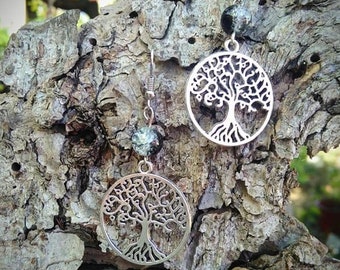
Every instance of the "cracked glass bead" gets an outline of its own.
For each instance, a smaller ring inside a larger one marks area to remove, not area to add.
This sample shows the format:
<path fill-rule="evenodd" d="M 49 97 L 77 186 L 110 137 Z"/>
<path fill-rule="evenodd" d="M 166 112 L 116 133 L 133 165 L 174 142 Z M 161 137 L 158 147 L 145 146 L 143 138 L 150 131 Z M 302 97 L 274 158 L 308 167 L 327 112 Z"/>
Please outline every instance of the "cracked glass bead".
<path fill-rule="evenodd" d="M 251 21 L 252 17 L 250 13 L 245 7 L 237 5 L 233 5 L 228 7 L 227 7 L 222 14 L 221 19 L 221 26 L 225 33 L 229 34 L 229 35 L 235 32 L 236 36 L 241 36 L 246 30 Z"/>
<path fill-rule="evenodd" d="M 157 153 L 161 150 L 163 143 L 162 137 L 159 133 L 159 132 L 152 128 L 148 127 L 143 127 L 139 129 L 132 135 L 132 146 L 135 152 L 142 156 L 148 156 L 153 155 Z"/>

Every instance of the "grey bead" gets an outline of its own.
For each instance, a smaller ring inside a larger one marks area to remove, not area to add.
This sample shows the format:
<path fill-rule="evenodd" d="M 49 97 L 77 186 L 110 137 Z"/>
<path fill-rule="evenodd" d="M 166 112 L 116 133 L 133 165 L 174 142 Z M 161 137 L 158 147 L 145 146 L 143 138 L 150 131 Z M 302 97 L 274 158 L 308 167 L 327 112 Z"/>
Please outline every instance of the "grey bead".
<path fill-rule="evenodd" d="M 229 35 L 235 32 L 236 36 L 240 36 L 245 32 L 247 27 L 250 23 L 252 18 L 251 14 L 245 7 L 238 5 L 234 5 L 227 7 L 223 12 L 221 18 L 221 26 L 225 33 L 229 34 Z"/>
<path fill-rule="evenodd" d="M 132 146 L 135 152 L 140 155 L 143 156 L 148 156 L 153 155 L 157 153 L 161 150 L 163 144 L 163 140 L 161 134 L 160 136 L 159 132 L 154 129 L 150 127 L 143 127 L 139 129 L 132 135 Z"/>

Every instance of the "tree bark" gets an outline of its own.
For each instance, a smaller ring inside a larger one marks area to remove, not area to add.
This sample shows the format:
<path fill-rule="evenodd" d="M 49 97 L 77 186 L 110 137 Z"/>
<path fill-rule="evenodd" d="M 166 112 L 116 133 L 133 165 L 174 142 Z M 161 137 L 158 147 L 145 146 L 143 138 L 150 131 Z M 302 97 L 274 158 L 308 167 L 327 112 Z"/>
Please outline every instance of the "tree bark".
<path fill-rule="evenodd" d="M 193 65 L 216 50 L 221 48 L 226 37 L 220 27 L 220 16 L 224 9 L 234 3 L 226 0 L 196 1 L 118 0 L 114 5 L 104 8 L 101 14 L 77 30 L 78 11 L 70 11 L 46 22 L 26 25 L 12 36 L 0 66 L 1 80 L 8 88 L 0 96 L 1 139 L 0 144 L 0 201 L 1 269 L 78 269 L 82 262 L 113 265 L 119 269 L 139 269 L 143 268 L 127 262 L 108 250 L 108 244 L 99 226 L 99 211 L 101 200 L 110 184 L 121 177 L 136 172 L 140 157 L 132 151 L 131 136 L 138 126 L 144 126 L 143 109 L 145 105 L 144 87 L 148 74 L 150 49 L 155 53 L 156 96 L 153 103 L 156 113 L 156 121 L 165 138 L 162 150 L 151 160 L 154 165 L 154 173 L 172 180 L 184 193 L 190 205 L 193 222 L 190 238 L 184 250 L 161 267 L 168 269 L 285 269 L 339 269 L 340 263 L 327 257 L 327 248 L 308 232 L 305 226 L 290 215 L 288 197 L 290 190 L 297 186 L 296 176 L 289 165 L 301 146 L 306 145 L 310 155 L 338 146 L 340 140 L 339 39 L 337 34 L 340 3 L 335 0 L 268 1 L 262 5 L 255 1 L 240 1 L 252 15 L 251 23 L 239 39 L 241 52 L 251 57 L 261 65 L 271 78 L 275 100 L 274 111 L 268 126 L 259 137 L 244 146 L 227 148 L 209 142 L 194 129 L 185 108 L 184 95 L 186 81 Z"/>

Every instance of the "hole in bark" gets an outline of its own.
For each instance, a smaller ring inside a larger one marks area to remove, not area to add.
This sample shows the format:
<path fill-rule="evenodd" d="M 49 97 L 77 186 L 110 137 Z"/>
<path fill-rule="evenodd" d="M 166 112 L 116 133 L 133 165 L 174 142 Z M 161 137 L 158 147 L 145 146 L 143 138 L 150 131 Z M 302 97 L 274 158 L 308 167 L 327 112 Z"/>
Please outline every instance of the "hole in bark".
<path fill-rule="evenodd" d="M 20 171 L 21 167 L 20 163 L 14 162 L 13 162 L 11 166 L 11 168 L 12 170 L 18 172 L 16 171 Z"/>
<path fill-rule="evenodd" d="M 307 67 L 307 63 L 306 61 L 302 61 L 300 65 L 292 70 L 292 75 L 293 79 L 295 79 L 301 77 L 306 73 Z"/>
<path fill-rule="evenodd" d="M 94 38 L 90 38 L 89 41 L 91 45 L 96 46 L 97 44 L 97 40 Z"/>
<path fill-rule="evenodd" d="M 136 11 L 132 11 L 129 15 L 130 18 L 134 18 L 138 17 L 138 13 Z"/>
<path fill-rule="evenodd" d="M 93 143 L 96 139 L 96 133 L 95 135 L 94 131 L 86 129 L 87 130 L 80 131 L 79 135 L 79 139 L 82 139 L 85 145 L 89 145 Z"/>
<path fill-rule="evenodd" d="M 190 37 L 188 40 L 188 43 L 191 44 L 195 44 L 196 40 L 194 37 Z"/>
<path fill-rule="evenodd" d="M 57 124 L 53 124 L 52 129 L 54 132 L 58 133 L 65 134 L 66 132 L 65 124 L 59 123 L 55 123 Z"/>
<path fill-rule="evenodd" d="M 313 94 L 313 99 L 321 104 L 323 104 L 323 99 L 321 95 L 317 93 Z"/>
<path fill-rule="evenodd" d="M 14 189 L 16 189 L 18 187 L 15 185 L 11 187 Z"/>
<path fill-rule="evenodd" d="M 310 58 L 310 61 L 314 63 L 320 61 L 320 55 L 318 53 L 314 53 Z"/>
<path fill-rule="evenodd" d="M 102 14 L 105 15 L 105 16 L 110 14 L 108 13 L 110 12 L 107 12 Z"/>
<path fill-rule="evenodd" d="M 98 57 L 96 58 L 97 62 L 103 63 L 103 58 L 102 57 Z"/>
<path fill-rule="evenodd" d="M 266 4 L 266 0 L 260 0 L 259 2 L 259 6 L 260 4 L 261 6 Z"/>

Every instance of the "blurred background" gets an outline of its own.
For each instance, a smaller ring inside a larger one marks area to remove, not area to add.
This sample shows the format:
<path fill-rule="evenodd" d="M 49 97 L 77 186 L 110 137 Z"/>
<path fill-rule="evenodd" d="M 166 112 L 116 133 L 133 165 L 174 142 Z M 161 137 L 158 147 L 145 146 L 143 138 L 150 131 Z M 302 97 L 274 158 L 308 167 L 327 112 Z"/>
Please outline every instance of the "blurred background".
<path fill-rule="evenodd" d="M 307 157 L 307 147 L 301 147 L 298 158 L 291 161 L 291 167 L 297 172 L 298 180 L 300 186 L 292 190 L 290 197 L 292 208 L 292 213 L 307 226 L 311 233 L 328 246 L 331 255 L 336 258 L 340 259 L 340 147 L 330 150 L 328 153 L 320 152 L 312 158 Z"/>
<path fill-rule="evenodd" d="M 340 259 L 340 148 L 334 149 L 327 153 L 321 152 L 312 158 L 308 157 L 306 148 L 302 146 L 298 157 L 291 162 L 291 167 L 297 172 L 299 187 L 293 190 L 290 197 L 291 201 L 291 212 L 306 225 L 313 235 L 314 235 L 329 247 L 330 253 L 333 257 Z M 85 23 L 90 19 L 98 15 L 101 7 L 112 4 L 116 0 L 14 0 L 8 1 L 2 0 L 0 4 L 0 61 L 9 38 L 11 34 L 16 32 L 19 28 L 27 22 L 34 21 L 39 21 L 59 15 L 67 9 L 79 9 L 82 11 L 78 25 Z"/>
<path fill-rule="evenodd" d="M 19 28 L 29 21 L 40 21 L 52 17 L 60 15 L 64 10 L 73 9 L 81 9 L 79 24 L 80 25 L 86 22 L 90 19 L 98 15 L 101 7 L 115 3 L 115 0 L 25 0 L 0 0 L 0 58 L 11 34 L 17 32 Z"/>

